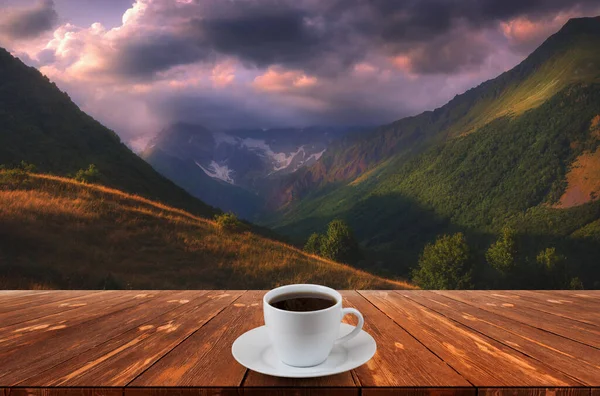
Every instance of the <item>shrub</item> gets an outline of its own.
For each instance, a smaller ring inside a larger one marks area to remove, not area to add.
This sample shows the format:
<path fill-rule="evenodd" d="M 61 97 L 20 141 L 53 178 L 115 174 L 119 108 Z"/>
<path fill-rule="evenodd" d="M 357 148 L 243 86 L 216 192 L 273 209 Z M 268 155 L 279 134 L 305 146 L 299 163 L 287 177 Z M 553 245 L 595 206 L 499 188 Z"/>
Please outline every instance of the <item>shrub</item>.
<path fill-rule="evenodd" d="M 435 243 L 426 245 L 422 254 L 419 259 L 419 267 L 413 271 L 413 281 L 420 287 L 426 289 L 465 289 L 472 288 L 471 277 L 473 262 L 471 253 L 463 233 L 457 233 L 453 235 L 445 235 L 438 237 Z"/>
<path fill-rule="evenodd" d="M 357 242 L 350 227 L 342 220 L 336 219 L 329 223 L 327 232 L 320 245 L 321 255 L 326 258 L 343 263 L 354 263 L 361 259 L 362 256 Z"/>
<path fill-rule="evenodd" d="M 584 288 L 583 282 L 582 282 L 580 278 L 576 277 L 575 277 L 571 279 L 569 285 L 569 289 L 574 290 L 583 290 Z"/>
<path fill-rule="evenodd" d="M 82 169 L 78 170 L 74 177 L 78 181 L 85 183 L 92 183 L 98 181 L 100 174 L 97 168 L 94 164 L 90 164 L 88 168 L 85 170 Z"/>
<path fill-rule="evenodd" d="M 321 248 L 324 241 L 324 236 L 320 234 L 316 233 L 312 233 L 309 237 L 304 247 L 304 250 L 308 253 L 318 255 L 322 254 L 321 253 Z"/>
<path fill-rule="evenodd" d="M 231 212 L 215 215 L 215 219 L 218 228 L 222 231 L 235 233 L 242 232 L 248 230 L 248 226 L 241 221 L 235 214 Z"/>
<path fill-rule="evenodd" d="M 13 189 L 25 186 L 29 183 L 30 179 L 29 173 L 35 172 L 36 168 L 33 164 L 26 163 L 25 161 L 21 161 L 20 164 L 14 167 L 9 167 L 5 165 L 0 165 L 0 186 L 6 188 Z"/>
<path fill-rule="evenodd" d="M 539 265 L 541 265 L 548 279 L 547 285 L 552 288 L 562 288 L 570 286 L 570 281 L 568 277 L 566 265 L 566 257 L 556 252 L 554 246 L 543 250 L 537 255 L 536 260 Z"/>
<path fill-rule="evenodd" d="M 514 231 L 507 227 L 503 229 L 501 234 L 497 241 L 490 246 L 486 253 L 486 259 L 489 264 L 498 271 L 505 276 L 513 272 L 516 265 L 516 254 L 517 254 Z"/>

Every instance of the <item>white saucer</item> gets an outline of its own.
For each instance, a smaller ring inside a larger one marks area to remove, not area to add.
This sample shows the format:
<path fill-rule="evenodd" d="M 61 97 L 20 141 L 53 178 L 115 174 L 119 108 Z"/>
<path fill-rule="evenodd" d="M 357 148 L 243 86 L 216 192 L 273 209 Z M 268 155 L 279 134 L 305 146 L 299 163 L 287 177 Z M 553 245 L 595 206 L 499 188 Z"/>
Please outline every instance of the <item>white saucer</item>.
<path fill-rule="evenodd" d="M 362 365 L 372 358 L 376 351 L 376 341 L 367 333 L 363 330 L 354 338 L 344 343 L 335 345 L 326 361 L 316 366 L 304 368 L 289 366 L 280 361 L 275 354 L 270 342 L 266 327 L 262 326 L 244 333 L 232 344 L 232 354 L 239 363 L 252 370 L 263 374 L 281 377 L 296 378 L 307 378 L 324 376 L 342 373 Z M 355 328 L 342 322 L 340 329 L 340 336 L 346 335 Z"/>

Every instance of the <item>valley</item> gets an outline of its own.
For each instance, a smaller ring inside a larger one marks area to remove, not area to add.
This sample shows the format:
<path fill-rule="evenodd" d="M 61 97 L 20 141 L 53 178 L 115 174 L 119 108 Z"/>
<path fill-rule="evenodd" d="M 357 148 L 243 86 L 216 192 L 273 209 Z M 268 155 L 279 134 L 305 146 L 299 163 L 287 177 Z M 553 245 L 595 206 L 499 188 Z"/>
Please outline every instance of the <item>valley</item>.
<path fill-rule="evenodd" d="M 290 177 L 284 191 L 288 192 L 278 212 L 265 218 L 264 224 L 299 241 L 320 230 L 333 218 L 341 218 L 349 223 L 373 259 L 364 267 L 407 276 L 416 265 L 425 244 L 433 242 L 438 235 L 460 231 L 466 233 L 478 262 L 479 280 L 475 287 L 488 287 L 498 275 L 487 263 L 483 254 L 504 227 L 515 230 L 520 246 L 521 276 L 510 287 L 544 287 L 542 280 L 538 285 L 536 254 L 547 247 L 556 247 L 564 255 L 573 274 L 589 280 L 586 287 L 599 287 L 597 262 L 600 252 L 595 228 L 600 208 L 596 192 L 599 181 L 595 159 L 598 147 L 597 121 L 600 108 L 600 54 L 596 49 L 600 43 L 600 17 L 570 21 L 517 67 L 455 98 L 443 107 L 381 127 L 367 134 L 347 139 L 326 152 L 318 163 Z"/>
<path fill-rule="evenodd" d="M 470 76 L 466 71 L 415 70 L 421 49 L 393 57 L 387 54 L 373 59 L 381 68 L 357 60 L 286 70 L 281 58 L 268 66 L 221 57 L 229 69 L 200 56 L 197 70 L 175 63 L 131 77 L 128 63 L 94 62 L 95 55 L 66 67 L 76 78 L 105 80 L 110 89 L 97 88 L 86 105 L 93 107 L 109 96 L 132 112 L 126 132 L 109 129 L 77 106 L 84 84 L 79 84 L 73 99 L 39 70 L 58 73 L 41 63 L 54 60 L 40 51 L 39 57 L 19 59 L 14 53 L 0 48 L 0 288 L 263 289 L 289 283 L 317 282 L 341 289 L 386 289 L 419 287 L 429 289 L 600 289 L 600 17 L 571 18 L 540 44 L 489 80 L 458 89 L 432 106 L 405 107 L 392 119 L 389 111 L 374 112 L 360 95 L 347 94 L 337 73 L 344 72 L 369 101 L 387 107 L 379 98 L 405 92 L 372 91 L 369 85 L 392 80 L 392 72 L 414 90 L 413 79 L 451 85 L 450 75 Z M 511 32 L 502 24 L 487 33 L 508 44 Z M 139 137 L 145 146 L 136 155 L 120 136 Z M 108 66 L 122 73 L 111 79 L 94 69 Z M 437 94 L 430 87 L 413 98 Z M 214 94 L 214 103 L 207 105 L 206 96 Z M 257 127 L 268 119 L 270 128 Z M 444 46 L 443 56 L 454 55 Z M 146 103 L 135 102 L 146 94 Z"/>
<path fill-rule="evenodd" d="M 268 205 L 268 198 L 286 176 L 313 165 L 318 161 L 331 143 L 350 133 L 357 133 L 360 128 L 324 127 L 257 129 L 245 129 L 213 132 L 200 125 L 177 123 L 163 130 L 152 140 L 140 155 L 159 172 L 175 182 L 194 196 L 225 211 L 231 211 L 248 220 L 256 220 L 260 214 L 270 209 Z"/>

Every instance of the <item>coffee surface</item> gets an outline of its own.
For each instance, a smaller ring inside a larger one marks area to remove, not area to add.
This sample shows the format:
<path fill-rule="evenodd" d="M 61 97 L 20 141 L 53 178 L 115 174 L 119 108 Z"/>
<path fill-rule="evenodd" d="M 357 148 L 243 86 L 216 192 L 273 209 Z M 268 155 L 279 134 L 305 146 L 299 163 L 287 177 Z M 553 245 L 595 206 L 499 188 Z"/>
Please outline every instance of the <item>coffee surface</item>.
<path fill-rule="evenodd" d="M 329 295 L 313 293 L 311 294 L 299 294 L 296 293 L 292 294 L 280 295 L 269 302 L 269 304 L 276 308 L 283 310 L 297 312 L 306 312 L 322 310 L 333 306 L 336 304 L 336 300 Z"/>

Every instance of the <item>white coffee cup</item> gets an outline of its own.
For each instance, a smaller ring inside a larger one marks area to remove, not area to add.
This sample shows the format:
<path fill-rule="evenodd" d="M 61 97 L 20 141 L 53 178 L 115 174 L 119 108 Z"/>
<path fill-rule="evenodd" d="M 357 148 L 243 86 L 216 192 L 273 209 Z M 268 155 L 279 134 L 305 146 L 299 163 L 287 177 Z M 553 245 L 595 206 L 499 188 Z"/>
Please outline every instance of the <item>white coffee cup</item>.
<path fill-rule="evenodd" d="M 266 293 L 263 299 L 263 304 L 265 324 L 276 355 L 285 364 L 297 367 L 308 367 L 317 365 L 325 361 L 330 353 L 335 343 L 341 343 L 349 340 L 356 336 L 362 329 L 364 322 L 362 314 L 354 308 L 342 308 L 342 297 L 337 291 L 325 286 L 306 284 L 296 284 L 279 287 Z M 314 293 L 316 298 L 317 295 L 326 295 L 335 300 L 335 304 L 328 308 L 320 310 L 304 312 L 289 311 L 276 308 L 269 303 L 283 295 L 294 294 L 305 296 L 310 296 Z M 338 338 L 341 320 L 347 314 L 355 315 L 358 319 L 358 324 L 354 330 L 345 336 Z"/>

